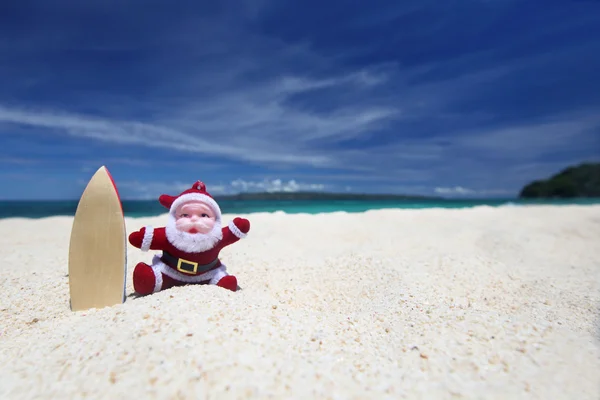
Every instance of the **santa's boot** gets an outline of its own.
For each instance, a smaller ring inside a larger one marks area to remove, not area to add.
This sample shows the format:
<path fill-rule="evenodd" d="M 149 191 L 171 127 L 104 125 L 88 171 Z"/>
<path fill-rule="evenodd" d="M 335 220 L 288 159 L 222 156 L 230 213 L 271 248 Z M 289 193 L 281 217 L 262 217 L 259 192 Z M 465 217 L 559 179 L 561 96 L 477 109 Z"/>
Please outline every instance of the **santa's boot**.
<path fill-rule="evenodd" d="M 135 292 L 141 295 L 146 295 L 151 294 L 154 292 L 156 281 L 155 275 L 153 269 L 146 263 L 141 262 L 136 265 L 134 270 L 133 277 L 133 283 Z"/>
<path fill-rule="evenodd" d="M 222 288 L 228 289 L 235 292 L 237 289 L 237 280 L 235 276 L 231 275 L 227 275 L 222 278 L 217 282 L 217 286 L 224 287 Z"/>

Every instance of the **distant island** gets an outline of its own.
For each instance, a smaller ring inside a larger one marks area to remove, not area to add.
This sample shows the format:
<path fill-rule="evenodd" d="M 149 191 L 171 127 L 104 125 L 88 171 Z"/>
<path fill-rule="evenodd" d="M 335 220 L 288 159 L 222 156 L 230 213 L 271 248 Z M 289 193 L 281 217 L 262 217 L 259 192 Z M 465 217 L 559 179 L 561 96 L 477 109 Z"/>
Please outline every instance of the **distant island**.
<path fill-rule="evenodd" d="M 595 198 L 600 197 L 600 163 L 583 163 L 579 165 L 571 166 L 544 180 L 537 180 L 525 185 L 518 196 L 523 199 L 528 198 Z"/>
<path fill-rule="evenodd" d="M 350 200 L 369 201 L 392 200 L 435 200 L 441 198 L 429 196 L 407 195 L 383 194 L 338 193 L 332 192 L 317 192 L 302 191 L 298 192 L 248 192 L 229 195 L 214 195 L 216 201 L 226 200 L 231 201 L 265 200 L 266 201 L 286 201 L 291 200 L 295 201 L 300 200 L 310 201 L 321 200 Z"/>

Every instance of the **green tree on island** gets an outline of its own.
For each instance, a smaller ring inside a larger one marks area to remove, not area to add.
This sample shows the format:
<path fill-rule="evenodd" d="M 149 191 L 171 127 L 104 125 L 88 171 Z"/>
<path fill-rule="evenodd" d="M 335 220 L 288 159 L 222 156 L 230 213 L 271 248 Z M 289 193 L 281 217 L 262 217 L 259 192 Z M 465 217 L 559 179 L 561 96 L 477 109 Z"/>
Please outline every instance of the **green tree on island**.
<path fill-rule="evenodd" d="M 584 163 L 579 165 L 569 167 L 563 170 L 547 179 L 534 181 L 526 185 L 521 191 L 519 197 L 522 198 L 553 198 L 600 197 L 600 163 Z"/>

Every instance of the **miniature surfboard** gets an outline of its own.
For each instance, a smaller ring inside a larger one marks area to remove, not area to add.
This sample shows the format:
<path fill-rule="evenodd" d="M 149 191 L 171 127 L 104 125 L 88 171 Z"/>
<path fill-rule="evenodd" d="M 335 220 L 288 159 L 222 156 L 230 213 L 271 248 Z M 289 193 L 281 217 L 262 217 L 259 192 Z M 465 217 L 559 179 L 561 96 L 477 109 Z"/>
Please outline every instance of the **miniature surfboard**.
<path fill-rule="evenodd" d="M 69 278 L 71 310 L 78 311 L 93 308 L 102 308 L 125 302 L 125 289 L 127 266 L 127 245 L 126 230 L 122 205 L 116 186 L 107 168 L 103 166 L 98 169 L 89 182 L 80 199 L 74 218 L 70 240 L 69 257 Z"/>

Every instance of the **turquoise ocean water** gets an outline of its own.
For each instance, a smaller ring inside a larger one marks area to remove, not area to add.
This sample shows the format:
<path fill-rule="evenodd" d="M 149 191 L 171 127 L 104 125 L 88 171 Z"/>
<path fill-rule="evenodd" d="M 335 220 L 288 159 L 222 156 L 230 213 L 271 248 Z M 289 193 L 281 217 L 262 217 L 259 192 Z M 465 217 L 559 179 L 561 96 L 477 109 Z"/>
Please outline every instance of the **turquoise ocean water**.
<path fill-rule="evenodd" d="M 407 209 L 440 208 L 465 208 L 485 205 L 489 206 L 548 205 L 575 205 L 600 204 L 600 199 L 537 200 L 502 199 L 450 200 L 401 200 L 369 201 L 359 200 L 295 201 L 223 200 L 219 201 L 223 213 L 234 214 L 244 214 L 256 212 L 269 212 L 282 211 L 288 213 L 307 213 L 311 214 L 340 211 L 351 212 L 362 212 L 367 210 L 392 208 Z M 78 201 L 0 201 L 0 218 L 22 217 L 29 218 L 40 218 L 54 216 L 74 216 Z M 133 217 L 154 216 L 163 214 L 167 211 L 156 200 L 142 201 L 132 201 L 124 200 L 123 205 L 126 216 Z"/>

